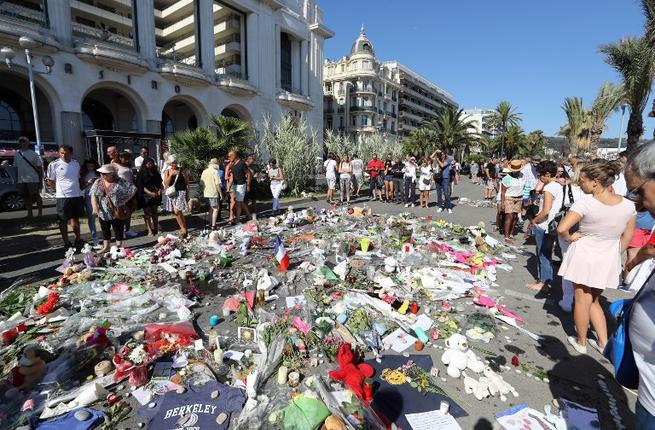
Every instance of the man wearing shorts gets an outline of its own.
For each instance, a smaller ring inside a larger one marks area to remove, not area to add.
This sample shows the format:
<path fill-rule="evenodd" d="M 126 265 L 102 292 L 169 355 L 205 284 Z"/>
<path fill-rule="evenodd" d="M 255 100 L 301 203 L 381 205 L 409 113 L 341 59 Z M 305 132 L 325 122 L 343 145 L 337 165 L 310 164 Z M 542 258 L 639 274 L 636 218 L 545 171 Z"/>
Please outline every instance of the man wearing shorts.
<path fill-rule="evenodd" d="M 68 224 L 71 225 L 75 238 L 74 247 L 80 247 L 84 244 L 80 237 L 80 229 L 79 218 L 84 216 L 84 201 L 80 187 L 80 166 L 78 162 L 72 158 L 73 148 L 68 145 L 59 145 L 59 159 L 50 163 L 47 170 L 47 182 L 49 187 L 55 187 L 56 191 L 56 206 L 60 232 L 64 242 L 64 246 L 67 250 L 71 245 L 68 239 Z"/>
<path fill-rule="evenodd" d="M 352 159 L 350 163 L 352 167 L 352 171 L 353 175 L 354 183 L 353 185 L 355 190 L 354 197 L 359 197 L 360 195 L 361 188 L 363 184 L 363 168 L 364 170 L 363 161 L 355 154 Z"/>
<path fill-rule="evenodd" d="M 247 187 L 248 176 L 250 172 L 244 161 L 240 159 L 235 151 L 229 151 L 228 156 L 229 163 L 226 172 L 226 176 L 228 179 L 228 189 L 230 189 L 231 198 L 232 202 L 231 206 L 229 223 L 234 226 L 235 220 L 240 222 L 242 210 L 245 213 L 247 218 L 250 218 L 250 213 L 247 206 L 244 201 Z"/>
<path fill-rule="evenodd" d="M 376 194 L 380 200 L 382 200 L 382 190 L 381 192 L 382 185 L 381 176 L 384 166 L 381 160 L 379 160 L 377 154 L 374 153 L 372 158 L 367 165 L 367 169 L 369 173 L 370 177 L 371 198 L 374 202 L 376 199 Z"/>
<path fill-rule="evenodd" d="M 333 197 L 334 191 L 336 187 L 336 172 L 337 164 L 332 154 L 329 154 L 327 159 L 324 163 L 325 175 L 328 189 L 326 198 L 328 203 L 333 203 Z"/>
<path fill-rule="evenodd" d="M 33 217 L 32 207 L 34 201 L 36 201 L 38 210 L 38 217 L 42 217 L 42 200 L 39 192 L 42 184 L 43 168 L 42 158 L 30 148 L 30 143 L 28 137 L 21 137 L 18 139 L 19 149 L 16 153 L 13 164 L 16 168 L 17 172 L 17 187 L 18 191 L 24 199 L 29 218 Z"/>

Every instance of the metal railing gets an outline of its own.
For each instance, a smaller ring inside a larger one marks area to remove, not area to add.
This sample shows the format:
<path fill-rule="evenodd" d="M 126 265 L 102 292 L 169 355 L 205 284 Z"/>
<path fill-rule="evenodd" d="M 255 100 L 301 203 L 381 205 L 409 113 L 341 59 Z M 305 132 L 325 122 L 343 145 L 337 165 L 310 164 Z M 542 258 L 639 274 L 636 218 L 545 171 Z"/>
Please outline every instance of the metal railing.
<path fill-rule="evenodd" d="M 36 24 L 42 27 L 49 27 L 49 21 L 47 11 L 47 0 L 41 0 L 41 10 L 39 10 L 4 1 L 0 1 L 0 15 L 17 21 L 20 21 L 32 24 Z"/>
<path fill-rule="evenodd" d="M 175 48 L 175 44 L 173 44 L 160 47 L 156 47 L 156 54 L 159 59 L 161 59 L 194 67 L 198 67 L 198 63 L 196 59 L 195 55 L 185 57 L 178 53 Z"/>
<path fill-rule="evenodd" d="M 350 109 L 351 112 L 363 111 L 370 112 L 377 112 L 377 108 L 373 106 L 351 106 Z"/>
<path fill-rule="evenodd" d="M 110 32 L 110 31 L 103 29 L 99 29 L 75 22 L 73 22 L 72 25 L 73 35 L 82 40 L 87 40 L 100 41 L 108 44 L 115 45 L 122 48 L 133 50 L 135 47 L 134 39 Z"/>
<path fill-rule="evenodd" d="M 281 87 L 284 91 L 298 95 L 303 95 L 303 92 L 301 88 L 298 88 L 291 85 L 286 84 L 282 84 Z"/>

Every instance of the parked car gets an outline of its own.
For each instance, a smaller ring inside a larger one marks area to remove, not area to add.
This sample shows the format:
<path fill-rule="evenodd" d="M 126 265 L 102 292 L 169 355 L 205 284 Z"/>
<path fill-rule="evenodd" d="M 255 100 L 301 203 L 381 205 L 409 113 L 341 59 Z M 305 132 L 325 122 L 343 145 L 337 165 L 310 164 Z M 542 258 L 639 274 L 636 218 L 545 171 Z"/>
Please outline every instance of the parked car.
<path fill-rule="evenodd" d="M 23 197 L 19 193 L 16 184 L 16 169 L 12 166 L 0 166 L 0 211 L 14 211 L 23 209 L 25 204 Z"/>

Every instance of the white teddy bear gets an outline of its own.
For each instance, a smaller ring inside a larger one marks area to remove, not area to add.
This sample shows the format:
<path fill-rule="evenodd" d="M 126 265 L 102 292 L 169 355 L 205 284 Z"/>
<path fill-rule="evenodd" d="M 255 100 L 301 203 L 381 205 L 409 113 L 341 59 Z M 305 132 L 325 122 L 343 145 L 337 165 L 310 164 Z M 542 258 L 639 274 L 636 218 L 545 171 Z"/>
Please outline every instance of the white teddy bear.
<path fill-rule="evenodd" d="M 511 392 L 514 397 L 518 397 L 518 393 L 515 388 L 503 379 L 503 377 L 494 372 L 490 367 L 486 366 L 484 369 L 484 375 L 486 378 L 491 395 L 494 396 L 498 393 L 500 396 L 501 401 L 506 402 L 506 395 Z"/>
<path fill-rule="evenodd" d="M 476 373 L 481 373 L 484 369 L 484 364 L 469 348 L 467 340 L 465 336 L 461 334 L 455 333 L 448 338 L 445 342 L 447 349 L 442 355 L 441 359 L 444 364 L 448 366 L 447 371 L 448 375 L 454 378 L 459 378 L 462 370 L 469 369 Z"/>

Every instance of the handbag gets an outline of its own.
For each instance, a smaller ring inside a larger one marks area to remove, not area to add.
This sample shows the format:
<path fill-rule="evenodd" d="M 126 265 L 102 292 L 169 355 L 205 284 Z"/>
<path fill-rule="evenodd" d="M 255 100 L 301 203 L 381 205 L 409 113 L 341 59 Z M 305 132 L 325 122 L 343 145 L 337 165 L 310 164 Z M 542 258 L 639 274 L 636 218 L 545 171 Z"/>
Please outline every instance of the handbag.
<path fill-rule="evenodd" d="M 111 200 L 106 184 L 103 183 L 104 188 L 105 192 L 105 196 L 109 207 L 112 211 L 115 219 L 122 220 L 126 220 L 130 218 L 131 214 L 131 209 L 126 205 L 120 207 L 116 207 Z"/>
<path fill-rule="evenodd" d="M 288 187 L 288 181 L 287 183 L 286 179 L 283 179 L 281 184 L 281 188 L 282 190 L 286 190 Z"/>
<path fill-rule="evenodd" d="M 423 178 L 422 181 L 424 185 L 430 185 L 430 180 L 425 178 Z"/>
<path fill-rule="evenodd" d="M 653 275 L 655 270 L 653 270 L 634 297 L 635 298 L 618 300 L 612 303 L 609 307 L 610 314 L 617 320 L 617 327 L 614 333 L 609 339 L 607 344 L 602 354 L 613 364 L 617 381 L 623 386 L 630 389 L 637 389 L 639 382 L 639 371 L 636 365 L 629 335 L 629 323 L 633 304 L 638 300 L 641 294 L 645 289 Z"/>
<path fill-rule="evenodd" d="M 172 185 L 166 188 L 165 193 L 167 196 L 167 197 L 171 198 L 175 195 L 177 191 L 176 188 L 176 184 L 179 177 L 181 173 L 181 171 L 179 171 Z"/>
<path fill-rule="evenodd" d="M 562 203 L 559 210 L 554 217 L 548 224 L 547 228 L 548 233 L 547 234 L 551 236 L 557 236 L 557 229 L 559 224 L 567 213 L 570 206 L 566 206 L 566 202 L 565 195 L 563 195 L 567 193 L 567 186 L 566 183 L 563 187 Z M 573 199 L 572 189 L 570 185 L 568 185 L 568 191 L 569 203 L 572 204 L 574 203 L 574 197 Z"/>

